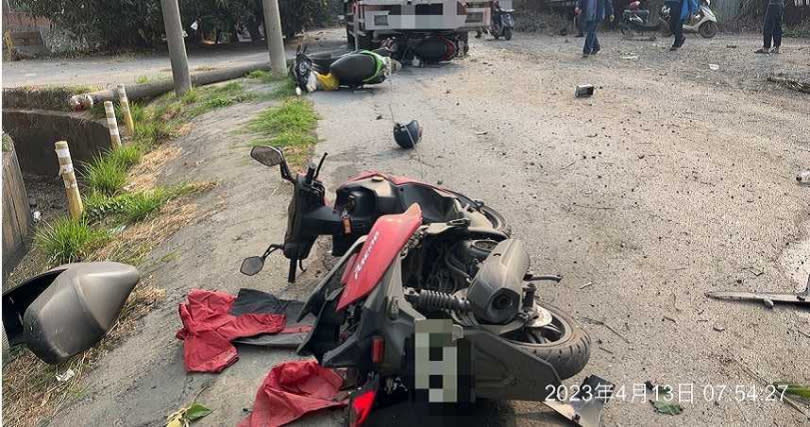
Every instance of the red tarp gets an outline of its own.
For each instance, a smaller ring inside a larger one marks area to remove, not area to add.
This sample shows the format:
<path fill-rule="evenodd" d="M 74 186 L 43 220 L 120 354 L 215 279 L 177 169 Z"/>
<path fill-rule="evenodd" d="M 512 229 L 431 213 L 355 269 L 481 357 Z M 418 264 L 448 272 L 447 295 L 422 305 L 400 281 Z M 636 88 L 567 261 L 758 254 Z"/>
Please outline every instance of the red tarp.
<path fill-rule="evenodd" d="M 332 370 L 322 367 L 315 361 L 306 360 L 283 363 L 272 368 L 265 378 L 256 395 L 253 407 L 252 413 L 240 423 L 237 427 L 271 427 L 283 425 L 297 419 L 310 412 L 325 408 L 343 406 L 347 404 L 346 396 L 339 392 L 344 379 Z"/>
<path fill-rule="evenodd" d="M 220 372 L 238 359 L 237 351 L 230 341 L 237 338 L 253 336 L 264 333 L 277 333 L 284 330 L 286 318 L 284 314 L 265 314 L 249 313 L 236 316 L 229 314 L 232 304 L 236 298 L 230 294 L 204 290 L 192 289 L 187 296 L 188 302 L 179 304 L 179 313 L 183 326 L 176 334 L 177 338 L 184 341 L 184 361 L 187 372 Z"/>

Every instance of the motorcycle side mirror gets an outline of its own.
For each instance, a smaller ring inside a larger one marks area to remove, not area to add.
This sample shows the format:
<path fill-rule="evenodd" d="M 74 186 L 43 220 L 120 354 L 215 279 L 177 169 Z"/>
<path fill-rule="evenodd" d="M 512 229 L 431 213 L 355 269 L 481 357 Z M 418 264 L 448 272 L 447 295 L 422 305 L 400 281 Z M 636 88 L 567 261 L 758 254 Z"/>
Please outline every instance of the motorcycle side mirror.
<path fill-rule="evenodd" d="M 283 153 L 278 149 L 274 147 L 264 146 L 257 146 L 252 148 L 250 155 L 255 160 L 267 166 L 272 167 L 281 164 L 284 160 Z"/>
<path fill-rule="evenodd" d="M 257 274 L 263 269 L 264 263 L 264 257 L 260 256 L 255 256 L 253 257 L 249 257 L 244 259 L 241 265 L 240 270 L 241 273 L 248 276 L 252 276 Z"/>
<path fill-rule="evenodd" d="M 282 151 L 278 148 L 267 146 L 256 146 L 251 149 L 250 156 L 255 160 L 267 166 L 272 167 L 279 165 L 281 166 L 281 172 L 282 178 L 292 182 L 293 180 L 287 164 Z"/>

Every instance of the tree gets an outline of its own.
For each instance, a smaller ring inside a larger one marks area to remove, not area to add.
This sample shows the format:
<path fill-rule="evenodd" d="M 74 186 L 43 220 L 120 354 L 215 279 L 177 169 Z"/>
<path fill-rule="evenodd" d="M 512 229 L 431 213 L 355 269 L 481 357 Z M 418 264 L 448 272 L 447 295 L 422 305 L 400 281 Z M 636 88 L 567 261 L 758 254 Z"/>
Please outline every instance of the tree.
<path fill-rule="evenodd" d="M 138 47 L 149 47 L 161 42 L 164 31 L 159 0 L 15 0 L 21 7 L 26 8 L 35 15 L 48 18 L 56 25 L 71 32 L 74 37 L 96 48 L 112 49 Z M 261 0 L 179 0 L 184 28 L 191 35 L 190 26 L 196 20 L 200 19 L 201 33 L 220 32 L 233 33 L 244 27 L 255 41 L 262 35 L 259 29 L 263 22 Z M 326 0 L 279 0 L 283 33 L 289 38 L 302 30 L 322 23 L 323 15 L 320 10 L 325 7 Z"/>

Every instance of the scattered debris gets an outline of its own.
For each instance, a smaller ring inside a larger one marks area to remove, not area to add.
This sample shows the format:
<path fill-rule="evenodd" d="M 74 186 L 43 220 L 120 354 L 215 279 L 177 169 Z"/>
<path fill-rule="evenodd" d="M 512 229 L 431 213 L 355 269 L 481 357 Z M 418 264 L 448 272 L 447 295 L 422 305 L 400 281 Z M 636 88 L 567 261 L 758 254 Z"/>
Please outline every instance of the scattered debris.
<path fill-rule="evenodd" d="M 796 176 L 796 180 L 799 185 L 803 185 L 810 186 L 810 170 L 806 170 L 799 172 Z"/>
<path fill-rule="evenodd" d="M 41 212 L 37 210 L 35 211 L 34 211 L 32 215 L 34 223 L 38 223 L 41 219 Z"/>
<path fill-rule="evenodd" d="M 737 47 L 738 46 L 733 44 L 729 44 L 725 46 L 727 47 L 726 48 L 736 49 Z"/>
<path fill-rule="evenodd" d="M 626 56 L 621 56 L 621 59 L 626 60 L 638 60 L 639 58 L 639 56 L 637 55 L 624 55 Z"/>
<path fill-rule="evenodd" d="M 669 415 L 677 415 L 682 413 L 683 409 L 681 405 L 677 403 L 673 402 L 669 402 L 660 400 L 656 401 L 650 400 L 650 402 L 655 409 L 657 413 Z"/>
<path fill-rule="evenodd" d="M 200 404 L 195 402 L 190 405 L 179 410 L 171 414 L 167 417 L 167 422 L 166 427 L 187 427 L 190 423 L 200 419 L 208 415 L 214 411 Z"/>
<path fill-rule="evenodd" d="M 593 285 L 593 282 L 589 282 L 579 288 L 581 290 L 589 287 Z"/>
<path fill-rule="evenodd" d="M 552 398 L 548 398 L 542 402 L 559 414 L 578 425 L 584 427 L 597 426 L 601 425 L 601 412 L 604 406 L 613 396 L 613 392 L 615 385 L 606 380 L 594 375 L 590 375 L 584 379 L 582 384 L 578 390 L 567 402 L 563 401 L 559 401 Z M 588 390 L 597 390 L 599 391 L 591 395 L 595 397 L 588 397 Z"/>
<path fill-rule="evenodd" d="M 714 71 L 718 71 L 720 68 L 718 64 L 710 64 L 712 63 L 708 64 L 710 70 Z"/>
<path fill-rule="evenodd" d="M 662 319 L 663 320 L 667 320 L 677 324 L 676 318 L 675 320 L 674 318 L 664 315 Z"/>
<path fill-rule="evenodd" d="M 722 332 L 725 331 L 726 328 L 724 326 L 717 324 L 716 323 L 713 327 L 713 331 L 714 330 L 718 332 Z"/>
<path fill-rule="evenodd" d="M 801 81 L 784 77 L 776 76 L 770 76 L 766 79 L 770 82 L 776 83 L 789 89 L 805 93 L 810 93 L 810 82 L 805 81 Z"/>
<path fill-rule="evenodd" d="M 627 343 L 631 343 L 629 340 L 615 329 L 603 321 L 597 319 L 593 319 L 588 317 L 583 317 L 583 321 L 593 324 L 603 326 L 619 337 Z"/>
<path fill-rule="evenodd" d="M 601 346 L 599 346 L 599 349 L 609 354 L 613 355 L 615 353 Z"/>
<path fill-rule="evenodd" d="M 488 134 L 488 131 L 479 131 L 475 132 L 475 135 L 484 135 Z"/>
<path fill-rule="evenodd" d="M 797 293 L 779 293 L 757 292 L 722 291 L 708 292 L 704 295 L 711 298 L 728 300 L 749 301 L 759 301 L 764 303 L 767 307 L 772 308 L 775 303 L 789 303 L 810 306 L 810 274 L 804 291 Z"/>
<path fill-rule="evenodd" d="M 383 115 L 382 114 L 378 114 L 375 119 L 376 120 L 381 120 L 383 119 Z"/>
<path fill-rule="evenodd" d="M 579 98 L 580 97 L 589 97 L 593 95 L 595 90 L 594 85 L 590 84 L 581 84 L 577 86 L 575 92 L 575 96 Z"/>
<path fill-rule="evenodd" d="M 774 382 L 773 384 L 776 389 L 782 391 L 786 394 L 792 395 L 801 398 L 810 400 L 810 385 L 802 385 L 793 383 L 781 382 Z"/>
<path fill-rule="evenodd" d="M 806 417 L 810 418 L 810 411 L 805 410 L 798 402 L 794 401 L 792 397 L 782 395 L 779 400 L 782 402 L 787 404 L 799 412 Z M 762 377 L 742 362 L 736 359 L 730 359 L 735 362 L 750 376 L 758 381 L 764 386 L 772 385 L 767 381 Z"/>
<path fill-rule="evenodd" d="M 72 368 L 68 368 L 66 371 L 60 374 L 58 373 L 56 374 L 56 378 L 58 382 L 65 382 L 69 380 L 75 376 L 75 373 Z"/>

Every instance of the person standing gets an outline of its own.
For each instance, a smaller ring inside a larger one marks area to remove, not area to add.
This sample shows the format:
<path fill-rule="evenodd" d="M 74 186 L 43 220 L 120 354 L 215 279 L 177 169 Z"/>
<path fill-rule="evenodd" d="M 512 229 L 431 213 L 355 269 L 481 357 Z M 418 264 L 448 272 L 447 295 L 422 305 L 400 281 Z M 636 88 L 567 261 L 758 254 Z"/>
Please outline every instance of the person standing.
<path fill-rule="evenodd" d="M 584 21 L 584 30 L 586 34 L 585 42 L 583 48 L 583 57 L 586 57 L 597 54 L 601 49 L 596 33 L 599 23 L 608 17 L 612 23 L 614 16 L 612 0 L 577 0 L 577 4 L 575 11 L 580 21 Z"/>
<path fill-rule="evenodd" d="M 674 41 L 670 51 L 674 51 L 682 47 L 686 39 L 683 35 L 683 22 L 696 13 L 699 9 L 698 0 L 668 0 L 664 2 L 670 10 L 670 29 L 674 37 Z"/>
<path fill-rule="evenodd" d="M 763 31 L 764 40 L 763 47 L 754 52 L 765 54 L 770 53 L 779 54 L 780 50 L 782 34 L 782 29 L 781 24 L 785 5 L 783 0 L 769 0 L 764 20 Z M 773 48 L 770 47 L 773 40 Z"/>

